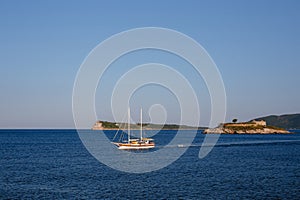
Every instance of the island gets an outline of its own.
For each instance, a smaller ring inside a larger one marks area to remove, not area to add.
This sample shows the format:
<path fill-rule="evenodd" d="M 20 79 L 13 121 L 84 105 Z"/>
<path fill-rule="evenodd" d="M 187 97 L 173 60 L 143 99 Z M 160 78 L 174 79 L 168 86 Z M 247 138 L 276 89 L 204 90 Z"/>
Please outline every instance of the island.
<path fill-rule="evenodd" d="M 287 134 L 292 133 L 282 128 L 277 127 L 273 126 L 268 126 L 266 122 L 267 121 L 262 120 L 258 121 L 257 120 L 253 120 L 248 122 L 243 122 L 237 123 L 236 120 L 233 120 L 233 123 L 223 123 L 218 126 L 219 127 L 206 129 L 202 132 L 205 134 Z"/>
<path fill-rule="evenodd" d="M 203 130 L 207 128 L 208 127 L 197 127 L 185 125 L 169 124 L 157 124 L 143 123 L 143 125 L 142 125 L 144 130 L 179 130 L 177 129 L 184 130 Z M 92 130 L 110 130 L 127 129 L 127 123 L 119 123 L 104 121 L 99 120 L 93 125 Z M 134 130 L 139 130 L 140 128 L 140 124 L 130 124 L 131 129 Z"/>

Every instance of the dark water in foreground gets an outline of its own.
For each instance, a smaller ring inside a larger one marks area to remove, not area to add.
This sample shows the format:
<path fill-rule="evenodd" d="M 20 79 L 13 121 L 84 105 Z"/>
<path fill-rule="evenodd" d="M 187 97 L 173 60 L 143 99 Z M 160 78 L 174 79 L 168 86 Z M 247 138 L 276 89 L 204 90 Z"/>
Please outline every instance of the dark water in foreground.
<path fill-rule="evenodd" d="M 194 142 L 195 146 L 190 147 L 185 154 L 170 166 L 154 172 L 142 174 L 131 174 L 114 170 L 102 164 L 90 155 L 81 142 L 75 130 L 0 130 L 0 199 L 7 199 L 23 198 L 28 199 L 59 198 L 72 199 L 76 198 L 85 199 L 212 199 L 300 199 L 300 133 L 291 135 L 222 135 L 217 145 L 208 156 L 203 159 L 198 159 L 199 145 L 205 135 L 199 134 Z M 163 131 L 155 137 L 157 144 L 162 144 L 174 135 L 174 131 Z"/>

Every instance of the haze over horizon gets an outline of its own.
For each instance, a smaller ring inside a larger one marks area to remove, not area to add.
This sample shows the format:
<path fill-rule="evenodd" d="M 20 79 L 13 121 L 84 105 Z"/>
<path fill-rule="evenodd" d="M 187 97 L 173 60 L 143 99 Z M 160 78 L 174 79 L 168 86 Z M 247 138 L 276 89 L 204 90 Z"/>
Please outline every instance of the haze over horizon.
<path fill-rule="evenodd" d="M 217 65 L 224 82 L 227 98 L 227 109 L 226 122 L 238 117 L 239 121 L 246 121 L 263 116 L 300 113 L 300 93 L 297 87 L 300 73 L 300 38 L 300 1 L 253 1 L 190 1 L 186 2 L 160 1 L 123 1 L 40 1 L 0 1 L 0 8 L 0 64 L 1 68 L 0 81 L 1 88 L 0 119 L 0 128 L 74 128 L 72 112 L 72 97 L 73 85 L 80 66 L 90 51 L 102 41 L 117 33 L 130 29 L 144 27 L 161 27 L 175 30 L 184 33 L 202 45 Z M 102 120 L 113 121 L 109 98 L 114 85 L 125 72 L 138 65 L 146 63 L 161 63 L 171 66 L 186 77 L 190 82 L 199 100 L 201 117 L 200 126 L 207 126 L 210 118 L 210 97 L 203 79 L 192 70 L 190 64 L 178 57 L 166 52 L 151 50 L 130 53 L 114 62 L 98 85 L 96 96 L 96 109 L 98 118 Z M 134 93 L 130 102 L 133 120 L 138 120 L 140 106 L 144 108 L 145 121 L 149 121 L 150 117 L 146 113 L 152 104 L 163 104 L 168 114 L 167 123 L 178 123 L 180 116 L 177 100 L 168 89 L 154 85 L 147 85 Z M 185 125 L 191 125 L 186 120 Z"/>

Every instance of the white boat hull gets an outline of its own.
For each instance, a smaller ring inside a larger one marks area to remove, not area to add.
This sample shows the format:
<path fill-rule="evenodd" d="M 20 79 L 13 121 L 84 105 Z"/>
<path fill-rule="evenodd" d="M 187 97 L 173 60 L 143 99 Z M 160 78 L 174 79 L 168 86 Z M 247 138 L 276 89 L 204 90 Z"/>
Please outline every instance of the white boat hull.
<path fill-rule="evenodd" d="M 132 149 L 136 150 L 141 149 L 148 149 L 155 148 L 155 145 L 153 144 L 134 144 L 114 143 L 118 148 L 119 149 L 124 150 L 128 150 Z"/>

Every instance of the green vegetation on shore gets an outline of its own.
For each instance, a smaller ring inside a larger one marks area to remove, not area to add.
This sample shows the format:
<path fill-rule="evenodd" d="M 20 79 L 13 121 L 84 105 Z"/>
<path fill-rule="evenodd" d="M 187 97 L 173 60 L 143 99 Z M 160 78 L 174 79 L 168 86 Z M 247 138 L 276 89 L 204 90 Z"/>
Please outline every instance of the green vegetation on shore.
<path fill-rule="evenodd" d="M 103 127 L 111 129 L 115 129 L 119 128 L 116 124 L 116 123 L 109 122 L 107 121 L 99 121 L 97 122 L 101 122 Z"/>
<path fill-rule="evenodd" d="M 266 128 L 275 130 L 279 130 L 284 131 L 285 129 L 273 126 L 268 126 L 270 125 L 265 126 L 261 125 L 245 126 L 235 126 L 234 124 L 230 124 L 230 127 L 229 124 L 224 124 L 224 128 L 230 129 L 234 131 L 243 131 L 258 130 L 262 130 Z"/>
<path fill-rule="evenodd" d="M 180 128 L 182 129 L 191 130 L 204 129 L 207 127 L 196 127 L 184 125 L 170 124 L 156 124 L 144 123 L 143 125 L 143 129 L 153 130 L 157 129 L 170 130 L 176 130 Z M 127 129 L 128 124 L 126 123 L 119 123 L 104 121 L 97 121 L 93 127 L 92 129 L 96 130 L 99 129 L 105 130 L 106 129 L 117 129 L 121 128 L 122 129 Z M 137 124 L 130 124 L 130 128 L 133 129 L 140 129 L 140 125 L 139 123 Z"/>
<path fill-rule="evenodd" d="M 267 123 L 266 122 L 262 120 L 258 121 L 254 120 L 249 122 L 244 122 L 236 123 L 237 120 L 232 120 L 235 122 L 233 123 L 228 123 L 220 124 L 218 127 L 204 130 L 205 135 L 206 134 L 286 134 L 290 133 L 290 132 L 282 128 L 267 125 Z"/>

